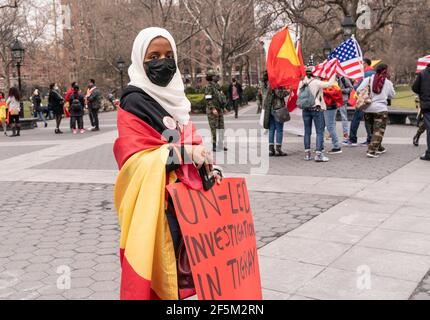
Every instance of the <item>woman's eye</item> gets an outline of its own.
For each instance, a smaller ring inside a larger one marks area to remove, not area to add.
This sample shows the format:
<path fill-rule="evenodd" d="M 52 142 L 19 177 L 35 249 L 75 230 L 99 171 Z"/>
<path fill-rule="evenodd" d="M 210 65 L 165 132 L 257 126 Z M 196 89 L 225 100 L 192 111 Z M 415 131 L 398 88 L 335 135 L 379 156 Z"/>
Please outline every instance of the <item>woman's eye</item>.
<path fill-rule="evenodd" d="M 168 54 L 167 57 L 169 59 L 174 59 L 174 55 L 172 54 Z"/>

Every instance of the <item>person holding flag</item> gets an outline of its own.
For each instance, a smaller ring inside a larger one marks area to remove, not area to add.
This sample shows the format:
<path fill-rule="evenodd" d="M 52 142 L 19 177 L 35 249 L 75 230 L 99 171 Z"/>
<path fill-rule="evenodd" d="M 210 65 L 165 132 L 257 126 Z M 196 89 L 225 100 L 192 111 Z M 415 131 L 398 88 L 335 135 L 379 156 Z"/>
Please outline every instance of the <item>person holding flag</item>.
<path fill-rule="evenodd" d="M 264 105 L 263 125 L 265 129 L 269 129 L 269 138 L 270 156 L 287 156 L 287 153 L 282 151 L 282 145 L 284 130 L 284 124 L 289 118 L 288 112 L 293 111 L 296 107 L 297 96 L 296 92 L 299 83 L 304 74 L 304 69 L 302 61 L 299 57 L 290 35 L 288 28 L 285 28 L 273 36 L 268 52 L 267 71 L 269 83 L 269 87 Z M 275 144 L 275 134 L 276 136 L 276 147 Z"/>
<path fill-rule="evenodd" d="M 325 126 L 324 111 L 328 108 L 323 97 L 323 90 L 332 87 L 336 82 L 336 74 L 333 74 L 329 81 L 321 81 L 312 75 L 313 67 L 309 67 L 306 71 L 307 76 L 299 83 L 298 106 L 302 108 L 302 113 L 304 124 L 304 129 L 305 133 L 304 137 L 305 155 L 304 161 L 310 161 L 314 159 L 317 162 L 328 162 L 329 158 L 324 155 L 324 134 Z M 317 135 L 316 148 L 316 154 L 314 158 L 312 156 L 311 147 L 312 125 L 314 123 Z"/>

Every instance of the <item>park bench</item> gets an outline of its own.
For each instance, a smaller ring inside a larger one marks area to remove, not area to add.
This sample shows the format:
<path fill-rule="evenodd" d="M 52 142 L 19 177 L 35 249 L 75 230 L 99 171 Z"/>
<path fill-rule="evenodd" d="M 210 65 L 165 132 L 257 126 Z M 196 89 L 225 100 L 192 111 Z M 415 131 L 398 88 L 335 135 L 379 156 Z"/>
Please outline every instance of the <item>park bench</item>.
<path fill-rule="evenodd" d="M 389 108 L 389 123 L 393 125 L 405 125 L 406 123 L 406 119 L 409 119 L 411 125 L 416 125 L 417 123 L 417 119 L 418 113 L 416 110 L 400 109 Z"/>
<path fill-rule="evenodd" d="M 406 125 L 406 119 L 409 119 L 409 123 L 412 125 L 416 125 L 417 123 L 417 115 L 418 115 L 416 110 L 404 109 L 399 109 L 389 108 L 389 123 L 393 125 Z M 348 120 L 351 121 L 355 112 L 355 108 L 350 107 L 349 106 L 347 110 L 348 112 Z M 341 116 L 339 111 L 337 114 L 337 121 L 341 121 Z"/>
<path fill-rule="evenodd" d="M 39 119 L 37 118 L 21 118 L 20 120 L 21 130 L 26 130 L 33 129 L 37 127 L 37 123 Z M 10 126 L 8 126 L 8 129 L 11 130 Z"/>

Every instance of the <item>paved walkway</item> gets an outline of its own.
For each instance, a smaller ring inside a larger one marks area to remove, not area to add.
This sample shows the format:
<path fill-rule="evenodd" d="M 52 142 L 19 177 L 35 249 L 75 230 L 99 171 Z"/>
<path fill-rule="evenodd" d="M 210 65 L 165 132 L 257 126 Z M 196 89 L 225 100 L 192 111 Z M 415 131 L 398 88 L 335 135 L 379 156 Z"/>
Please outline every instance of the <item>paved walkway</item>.
<path fill-rule="evenodd" d="M 293 121 L 287 124 L 285 135 L 288 158 L 265 159 L 267 137 L 258 130 L 258 118 L 255 114 L 255 105 L 241 111 L 239 121 L 226 116 L 229 143 L 236 148 L 237 164 L 224 166 L 228 176 L 245 176 L 250 192 L 261 262 L 265 298 L 288 299 L 362 298 L 429 298 L 429 277 L 425 277 L 429 270 L 430 240 L 428 233 L 428 201 L 423 195 L 429 192 L 429 169 L 426 163 L 414 161 L 424 149 L 412 147 L 410 141 L 416 128 L 389 126 L 386 142 L 388 154 L 376 160 L 365 159 L 365 148 L 346 149 L 326 164 L 307 163 L 303 161 L 300 115 L 293 115 Z M 102 133 L 72 136 L 63 123 L 64 135 L 55 136 L 51 127 L 23 132 L 21 139 L 0 137 L 0 182 L 3 188 L 0 197 L 0 299 L 117 299 L 119 286 L 118 225 L 112 201 L 117 169 L 111 152 L 116 135 L 115 113 L 101 115 Z M 194 116 L 198 129 L 207 129 L 205 116 Z M 64 277 L 71 276 L 71 289 L 63 288 Z M 244 129 L 259 131 L 257 137 L 249 137 Z M 247 158 L 242 163 L 240 155 L 243 149 Z M 258 169 L 266 165 L 267 172 L 259 173 Z"/>

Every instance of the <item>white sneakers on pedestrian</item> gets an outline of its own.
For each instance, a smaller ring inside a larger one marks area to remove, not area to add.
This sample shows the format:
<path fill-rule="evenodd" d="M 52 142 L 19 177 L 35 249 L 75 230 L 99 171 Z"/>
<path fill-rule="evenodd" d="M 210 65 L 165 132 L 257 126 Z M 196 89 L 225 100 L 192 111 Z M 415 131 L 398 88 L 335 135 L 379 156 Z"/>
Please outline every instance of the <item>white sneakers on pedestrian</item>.
<path fill-rule="evenodd" d="M 329 158 L 325 156 L 323 152 L 317 152 L 315 157 L 315 161 L 318 162 L 329 162 L 330 159 Z"/>
<path fill-rule="evenodd" d="M 311 150 L 305 150 L 305 155 L 304 160 L 307 161 L 311 161 L 313 160 L 317 162 L 328 162 L 330 159 L 324 155 L 324 152 L 316 152 L 316 153 L 315 157 L 312 157 L 312 153 Z"/>
<path fill-rule="evenodd" d="M 368 158 L 378 158 L 380 157 L 379 154 L 378 154 L 375 152 L 368 152 L 367 155 Z"/>

